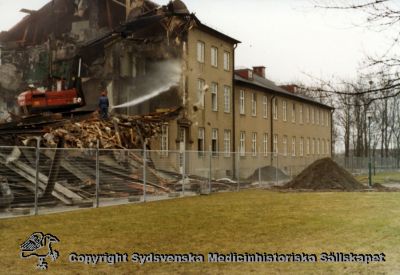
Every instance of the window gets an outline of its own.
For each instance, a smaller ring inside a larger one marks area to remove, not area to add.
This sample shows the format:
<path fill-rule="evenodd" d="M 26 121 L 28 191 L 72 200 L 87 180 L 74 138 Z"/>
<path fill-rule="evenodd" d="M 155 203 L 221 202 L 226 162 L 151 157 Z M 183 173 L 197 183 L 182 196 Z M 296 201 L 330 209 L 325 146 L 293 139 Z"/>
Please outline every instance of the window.
<path fill-rule="evenodd" d="M 211 146 L 212 154 L 213 156 L 217 156 L 218 148 L 218 129 L 212 129 L 212 139 Z"/>
<path fill-rule="evenodd" d="M 324 126 L 323 111 L 321 110 L 319 111 L 320 117 L 320 123 L 323 127 Z"/>
<path fill-rule="evenodd" d="M 310 109 L 307 105 L 306 107 L 306 123 L 309 124 L 310 122 Z"/>
<path fill-rule="evenodd" d="M 263 117 L 266 118 L 267 118 L 268 114 L 268 100 L 267 96 L 263 96 Z"/>
<path fill-rule="evenodd" d="M 230 69 L 230 53 L 225 51 L 224 54 L 224 70 L 229 71 Z"/>
<path fill-rule="evenodd" d="M 214 67 L 218 67 L 218 48 L 215 47 L 211 47 L 211 65 Z"/>
<path fill-rule="evenodd" d="M 299 154 L 301 157 L 304 156 L 304 139 L 302 136 L 300 139 Z"/>
<path fill-rule="evenodd" d="M 328 119 L 329 115 L 327 111 L 326 113 L 326 117 L 325 118 L 326 122 L 325 125 L 328 126 L 329 126 L 329 117 Z"/>
<path fill-rule="evenodd" d="M 318 156 L 320 153 L 320 139 L 317 139 L 316 149 L 318 149 L 316 151 Z"/>
<path fill-rule="evenodd" d="M 275 99 L 274 97 L 272 101 L 273 107 L 273 117 L 276 121 L 278 117 L 278 105 L 276 97 Z"/>
<path fill-rule="evenodd" d="M 319 117 L 320 110 L 319 109 L 315 111 L 316 120 L 316 124 L 319 125 L 319 124 L 320 118 L 319 120 L 320 116 Z"/>
<path fill-rule="evenodd" d="M 257 134 L 258 133 L 254 132 L 252 134 L 252 155 L 255 156 L 257 155 Z"/>
<path fill-rule="evenodd" d="M 168 150 L 169 148 L 168 143 L 168 139 L 169 129 L 168 124 L 163 124 L 161 128 L 161 156 L 168 156 Z"/>
<path fill-rule="evenodd" d="M 252 116 L 256 116 L 257 114 L 257 104 L 256 93 L 252 93 L 251 103 L 252 109 Z"/>
<path fill-rule="evenodd" d="M 225 157 L 230 157 L 231 147 L 231 130 L 224 130 L 224 147 Z"/>
<path fill-rule="evenodd" d="M 200 156 L 204 156 L 205 146 L 205 139 L 204 141 L 205 133 L 205 129 L 203 128 L 198 128 L 198 155 Z"/>
<path fill-rule="evenodd" d="M 321 154 L 324 155 L 325 155 L 325 141 L 326 140 L 322 139 L 321 144 Z"/>
<path fill-rule="evenodd" d="M 240 156 L 245 156 L 245 132 L 241 131 L 240 134 Z"/>
<path fill-rule="evenodd" d="M 244 90 L 240 90 L 240 101 L 239 99 L 240 107 L 240 114 L 244 115 L 245 113 L 245 92 Z"/>
<path fill-rule="evenodd" d="M 197 61 L 201 63 L 204 63 L 205 49 L 205 43 L 200 41 L 198 41 L 197 44 Z"/>
<path fill-rule="evenodd" d="M 311 147 L 312 151 L 312 155 L 315 155 L 315 138 L 313 138 L 312 141 L 312 146 Z"/>
<path fill-rule="evenodd" d="M 228 86 L 224 86 L 224 109 L 225 113 L 230 113 L 231 99 L 231 88 Z"/>
<path fill-rule="evenodd" d="M 278 135 L 276 134 L 274 135 L 273 144 L 273 150 L 274 156 L 277 156 L 278 152 Z"/>
<path fill-rule="evenodd" d="M 312 106 L 311 109 L 311 123 L 314 124 L 315 122 L 314 112 L 314 108 Z"/>
<path fill-rule="evenodd" d="M 331 151 L 330 148 L 330 143 L 328 139 L 326 142 L 326 154 L 329 155 L 332 153 L 329 151 Z"/>
<path fill-rule="evenodd" d="M 253 71 L 249 70 L 248 73 L 248 77 L 249 79 L 253 79 Z"/>
<path fill-rule="evenodd" d="M 296 156 L 296 137 L 292 137 L 292 156 Z"/>
<path fill-rule="evenodd" d="M 204 108 L 205 96 L 204 85 L 205 87 L 205 81 L 202 79 L 198 79 L 198 101 L 196 105 L 199 107 L 197 108 Z"/>
<path fill-rule="evenodd" d="M 301 104 L 299 110 L 299 123 L 302 124 L 303 124 L 303 104 Z"/>
<path fill-rule="evenodd" d="M 266 133 L 264 133 L 263 138 L 263 150 L 264 156 L 267 156 L 268 154 L 268 134 Z"/>
<path fill-rule="evenodd" d="M 283 139 L 282 143 L 283 145 L 283 156 L 287 156 L 288 150 L 287 140 L 287 136 L 284 136 Z"/>
<path fill-rule="evenodd" d="M 283 100 L 282 104 L 283 108 L 283 121 L 287 121 L 287 104 L 286 100 Z"/>
<path fill-rule="evenodd" d="M 307 144 L 306 148 L 307 152 L 307 155 L 310 155 L 310 138 L 307 138 Z"/>
<path fill-rule="evenodd" d="M 211 82 L 211 99 L 212 111 L 218 111 L 218 84 L 213 82 L 212 84 Z"/>
<path fill-rule="evenodd" d="M 292 105 L 292 122 L 295 123 L 296 121 L 296 106 L 294 102 Z"/>

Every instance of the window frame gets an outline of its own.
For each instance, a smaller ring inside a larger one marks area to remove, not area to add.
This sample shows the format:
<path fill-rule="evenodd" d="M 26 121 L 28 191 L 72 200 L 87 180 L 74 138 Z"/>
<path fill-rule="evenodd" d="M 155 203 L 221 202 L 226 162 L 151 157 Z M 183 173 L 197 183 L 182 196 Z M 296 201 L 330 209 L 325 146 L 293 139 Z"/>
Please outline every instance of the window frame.
<path fill-rule="evenodd" d="M 240 115 L 245 115 L 245 90 L 241 89 L 239 93 L 239 111 Z"/>
<path fill-rule="evenodd" d="M 218 83 L 214 82 L 212 82 L 211 85 L 211 110 L 215 112 L 219 111 L 218 110 Z"/>
<path fill-rule="evenodd" d="M 211 46 L 211 66 L 215 68 L 218 68 L 218 48 L 214 46 Z"/>
<path fill-rule="evenodd" d="M 204 42 L 200 40 L 198 40 L 197 43 L 197 62 L 202 63 L 200 64 L 204 64 L 205 62 L 205 42 Z"/>

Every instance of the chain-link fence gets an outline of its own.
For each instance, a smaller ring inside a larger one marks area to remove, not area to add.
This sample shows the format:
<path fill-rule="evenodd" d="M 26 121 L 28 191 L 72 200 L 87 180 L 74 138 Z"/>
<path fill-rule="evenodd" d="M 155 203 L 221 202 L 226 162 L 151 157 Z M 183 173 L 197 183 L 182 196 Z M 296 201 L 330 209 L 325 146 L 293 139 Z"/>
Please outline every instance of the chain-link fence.
<path fill-rule="evenodd" d="M 140 150 L 78 149 L 60 149 L 25 147 L 0 147 L 0 217 L 16 215 L 34 215 L 78 209 L 86 207 L 98 207 L 121 204 L 207 194 L 215 192 L 237 191 L 248 188 L 262 188 L 285 184 L 311 163 L 317 159 L 326 156 L 287 156 L 262 152 L 256 153 L 177 151 L 151 151 L 144 148 Z"/>

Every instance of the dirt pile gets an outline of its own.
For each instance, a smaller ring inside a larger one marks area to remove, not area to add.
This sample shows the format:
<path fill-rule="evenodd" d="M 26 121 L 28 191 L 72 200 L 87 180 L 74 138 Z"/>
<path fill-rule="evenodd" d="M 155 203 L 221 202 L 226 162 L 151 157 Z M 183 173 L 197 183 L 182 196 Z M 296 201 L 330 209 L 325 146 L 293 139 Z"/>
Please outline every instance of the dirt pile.
<path fill-rule="evenodd" d="M 351 174 L 341 167 L 330 158 L 325 158 L 316 161 L 306 168 L 305 170 L 284 186 L 285 188 L 298 189 L 326 190 L 345 190 L 347 191 L 364 189 L 367 187 L 357 181 Z"/>
<path fill-rule="evenodd" d="M 255 181 L 259 181 L 260 178 L 261 180 L 262 181 L 268 181 L 266 182 L 273 181 L 280 181 L 289 179 L 289 177 L 281 170 L 275 167 L 271 166 L 267 166 L 260 168 L 256 169 L 252 175 L 248 178 L 248 180 Z"/>

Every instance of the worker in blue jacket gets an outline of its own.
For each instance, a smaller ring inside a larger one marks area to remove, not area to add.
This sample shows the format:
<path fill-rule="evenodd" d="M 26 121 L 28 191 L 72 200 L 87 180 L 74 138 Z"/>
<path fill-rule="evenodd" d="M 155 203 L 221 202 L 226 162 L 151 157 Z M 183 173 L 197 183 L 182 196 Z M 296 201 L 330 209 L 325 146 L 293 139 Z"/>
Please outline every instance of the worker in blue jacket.
<path fill-rule="evenodd" d="M 101 114 L 101 118 L 104 119 L 108 119 L 108 114 L 109 102 L 108 98 L 106 94 L 106 92 L 102 92 L 101 97 L 99 99 L 99 107 Z"/>

